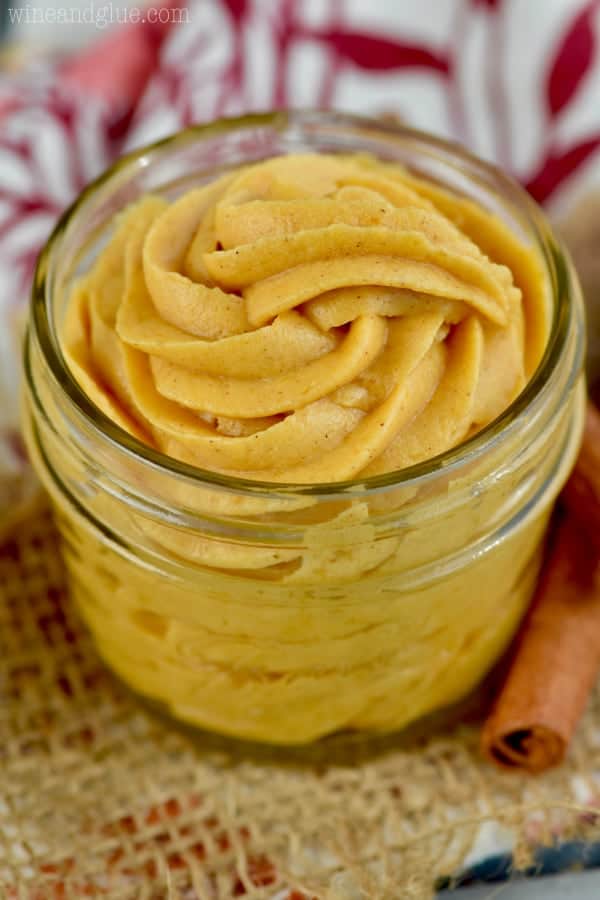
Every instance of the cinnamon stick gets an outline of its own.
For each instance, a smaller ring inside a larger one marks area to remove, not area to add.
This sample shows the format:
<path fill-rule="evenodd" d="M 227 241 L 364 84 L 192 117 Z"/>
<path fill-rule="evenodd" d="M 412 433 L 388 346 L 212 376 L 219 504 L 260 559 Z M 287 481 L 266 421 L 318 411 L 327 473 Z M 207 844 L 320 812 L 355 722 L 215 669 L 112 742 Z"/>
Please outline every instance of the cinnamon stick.
<path fill-rule="evenodd" d="M 575 469 L 564 491 L 561 512 L 545 566 L 530 610 L 522 627 L 508 675 L 482 732 L 481 743 L 484 754 L 498 765 L 537 773 L 557 764 L 563 759 L 600 668 L 600 414 L 589 404 L 583 443 Z"/>

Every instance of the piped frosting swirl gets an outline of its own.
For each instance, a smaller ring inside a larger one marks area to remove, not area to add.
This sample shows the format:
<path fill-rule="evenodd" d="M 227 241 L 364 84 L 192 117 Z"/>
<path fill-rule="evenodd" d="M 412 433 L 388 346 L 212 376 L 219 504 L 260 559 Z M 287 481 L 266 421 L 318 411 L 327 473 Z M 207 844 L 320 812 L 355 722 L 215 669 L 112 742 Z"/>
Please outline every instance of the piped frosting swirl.
<path fill-rule="evenodd" d="M 65 350 L 72 370 L 93 401 L 118 424 L 170 456 L 216 472 L 269 482 L 318 483 L 360 478 L 397 470 L 445 452 L 496 418 L 520 392 L 538 361 L 546 340 L 547 311 L 535 257 L 500 220 L 469 201 L 445 192 L 393 165 L 362 157 L 308 154 L 278 157 L 237 170 L 170 203 L 148 195 L 121 213 L 109 243 L 74 290 L 66 317 Z"/>

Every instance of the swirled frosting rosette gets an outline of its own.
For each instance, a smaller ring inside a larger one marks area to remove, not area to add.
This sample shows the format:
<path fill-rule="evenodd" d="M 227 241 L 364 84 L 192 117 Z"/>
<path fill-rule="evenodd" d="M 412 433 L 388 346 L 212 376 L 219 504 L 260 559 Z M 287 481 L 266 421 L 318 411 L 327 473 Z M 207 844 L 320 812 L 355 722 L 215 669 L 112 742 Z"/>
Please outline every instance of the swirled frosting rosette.
<path fill-rule="evenodd" d="M 496 418 L 520 392 L 539 360 L 547 335 L 547 304 L 535 257 L 499 220 L 468 200 L 447 193 L 393 165 L 362 157 L 308 154 L 278 157 L 241 169 L 187 193 L 171 204 L 155 196 L 144 197 L 122 213 L 110 242 L 73 294 L 66 322 L 65 347 L 73 373 L 96 404 L 118 424 L 170 456 L 215 472 L 268 482 L 319 483 L 360 478 L 400 469 L 447 451 Z"/>

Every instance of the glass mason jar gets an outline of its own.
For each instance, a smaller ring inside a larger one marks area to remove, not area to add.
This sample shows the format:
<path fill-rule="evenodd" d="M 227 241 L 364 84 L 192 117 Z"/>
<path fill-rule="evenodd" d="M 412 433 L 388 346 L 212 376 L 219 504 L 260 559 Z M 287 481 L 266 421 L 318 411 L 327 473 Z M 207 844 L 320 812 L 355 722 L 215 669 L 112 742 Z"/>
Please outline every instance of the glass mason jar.
<path fill-rule="evenodd" d="M 572 267 L 538 208 L 512 180 L 457 147 L 413 131 L 355 117 L 326 113 L 279 112 L 198 126 L 125 157 L 87 189 L 60 221 L 38 261 L 25 354 L 24 424 L 29 451 L 52 501 L 61 534 L 72 594 L 106 662 L 135 690 L 165 705 L 176 718 L 229 735 L 279 744 L 303 743 L 340 729 L 392 731 L 459 700 L 473 689 L 507 647 L 532 596 L 551 507 L 574 462 L 582 430 L 584 390 L 581 374 L 584 340 L 583 304 Z M 301 151 L 366 152 L 401 165 L 494 211 L 524 241 L 540 249 L 552 326 L 542 361 L 524 391 L 498 419 L 458 447 L 422 464 L 365 480 L 304 486 L 262 483 L 214 474 L 170 459 L 121 430 L 89 400 L 68 369 L 58 336 L 71 287 L 101 248 L 117 211 L 148 191 L 171 199 L 232 167 L 269 156 Z"/>

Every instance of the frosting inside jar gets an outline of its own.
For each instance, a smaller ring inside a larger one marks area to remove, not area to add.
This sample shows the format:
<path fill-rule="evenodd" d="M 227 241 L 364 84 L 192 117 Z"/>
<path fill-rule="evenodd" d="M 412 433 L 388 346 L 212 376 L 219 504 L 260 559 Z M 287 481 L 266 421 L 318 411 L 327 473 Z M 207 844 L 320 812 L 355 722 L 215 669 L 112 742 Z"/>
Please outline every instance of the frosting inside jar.
<path fill-rule="evenodd" d="M 547 338 L 549 305 L 537 258 L 500 220 L 473 203 L 417 178 L 397 166 L 365 156 L 307 154 L 278 157 L 236 170 L 171 202 L 146 195 L 119 215 L 111 240 L 73 292 L 65 322 L 64 348 L 70 367 L 89 397 L 115 422 L 169 456 L 211 471 L 267 482 L 322 483 L 366 477 L 400 469 L 444 453 L 495 419 L 517 396 L 539 362 Z"/>
<path fill-rule="evenodd" d="M 496 419 L 517 396 L 538 366 L 547 342 L 553 296 L 539 256 L 512 228 L 477 204 L 389 163 L 360 155 L 303 154 L 279 157 L 239 168 L 170 202 L 154 195 L 141 198 L 118 215 L 107 243 L 70 294 L 62 335 L 63 354 L 84 391 L 111 420 L 159 451 L 201 469 L 275 485 L 261 493 L 224 490 L 198 478 L 198 485 L 163 476 L 139 458 L 124 477 L 150 494 L 153 509 L 123 500 L 81 471 L 85 508 L 97 524 L 91 531 L 61 496 L 56 502 L 73 594 L 104 658 L 127 682 L 187 721 L 234 735 L 281 743 L 300 743 L 342 728 L 392 730 L 466 695 L 505 649 L 533 593 L 550 506 L 573 461 L 577 435 L 555 465 L 570 420 L 567 414 L 536 441 L 517 432 L 488 458 L 442 474 L 436 486 L 394 485 L 392 490 L 351 494 L 277 493 L 279 485 L 339 482 L 390 473 L 445 453 Z M 168 516 L 171 504 L 208 517 L 190 527 Z M 512 517 L 521 502 L 525 513 L 513 528 Z M 100 536 L 105 525 L 117 539 Z"/>

